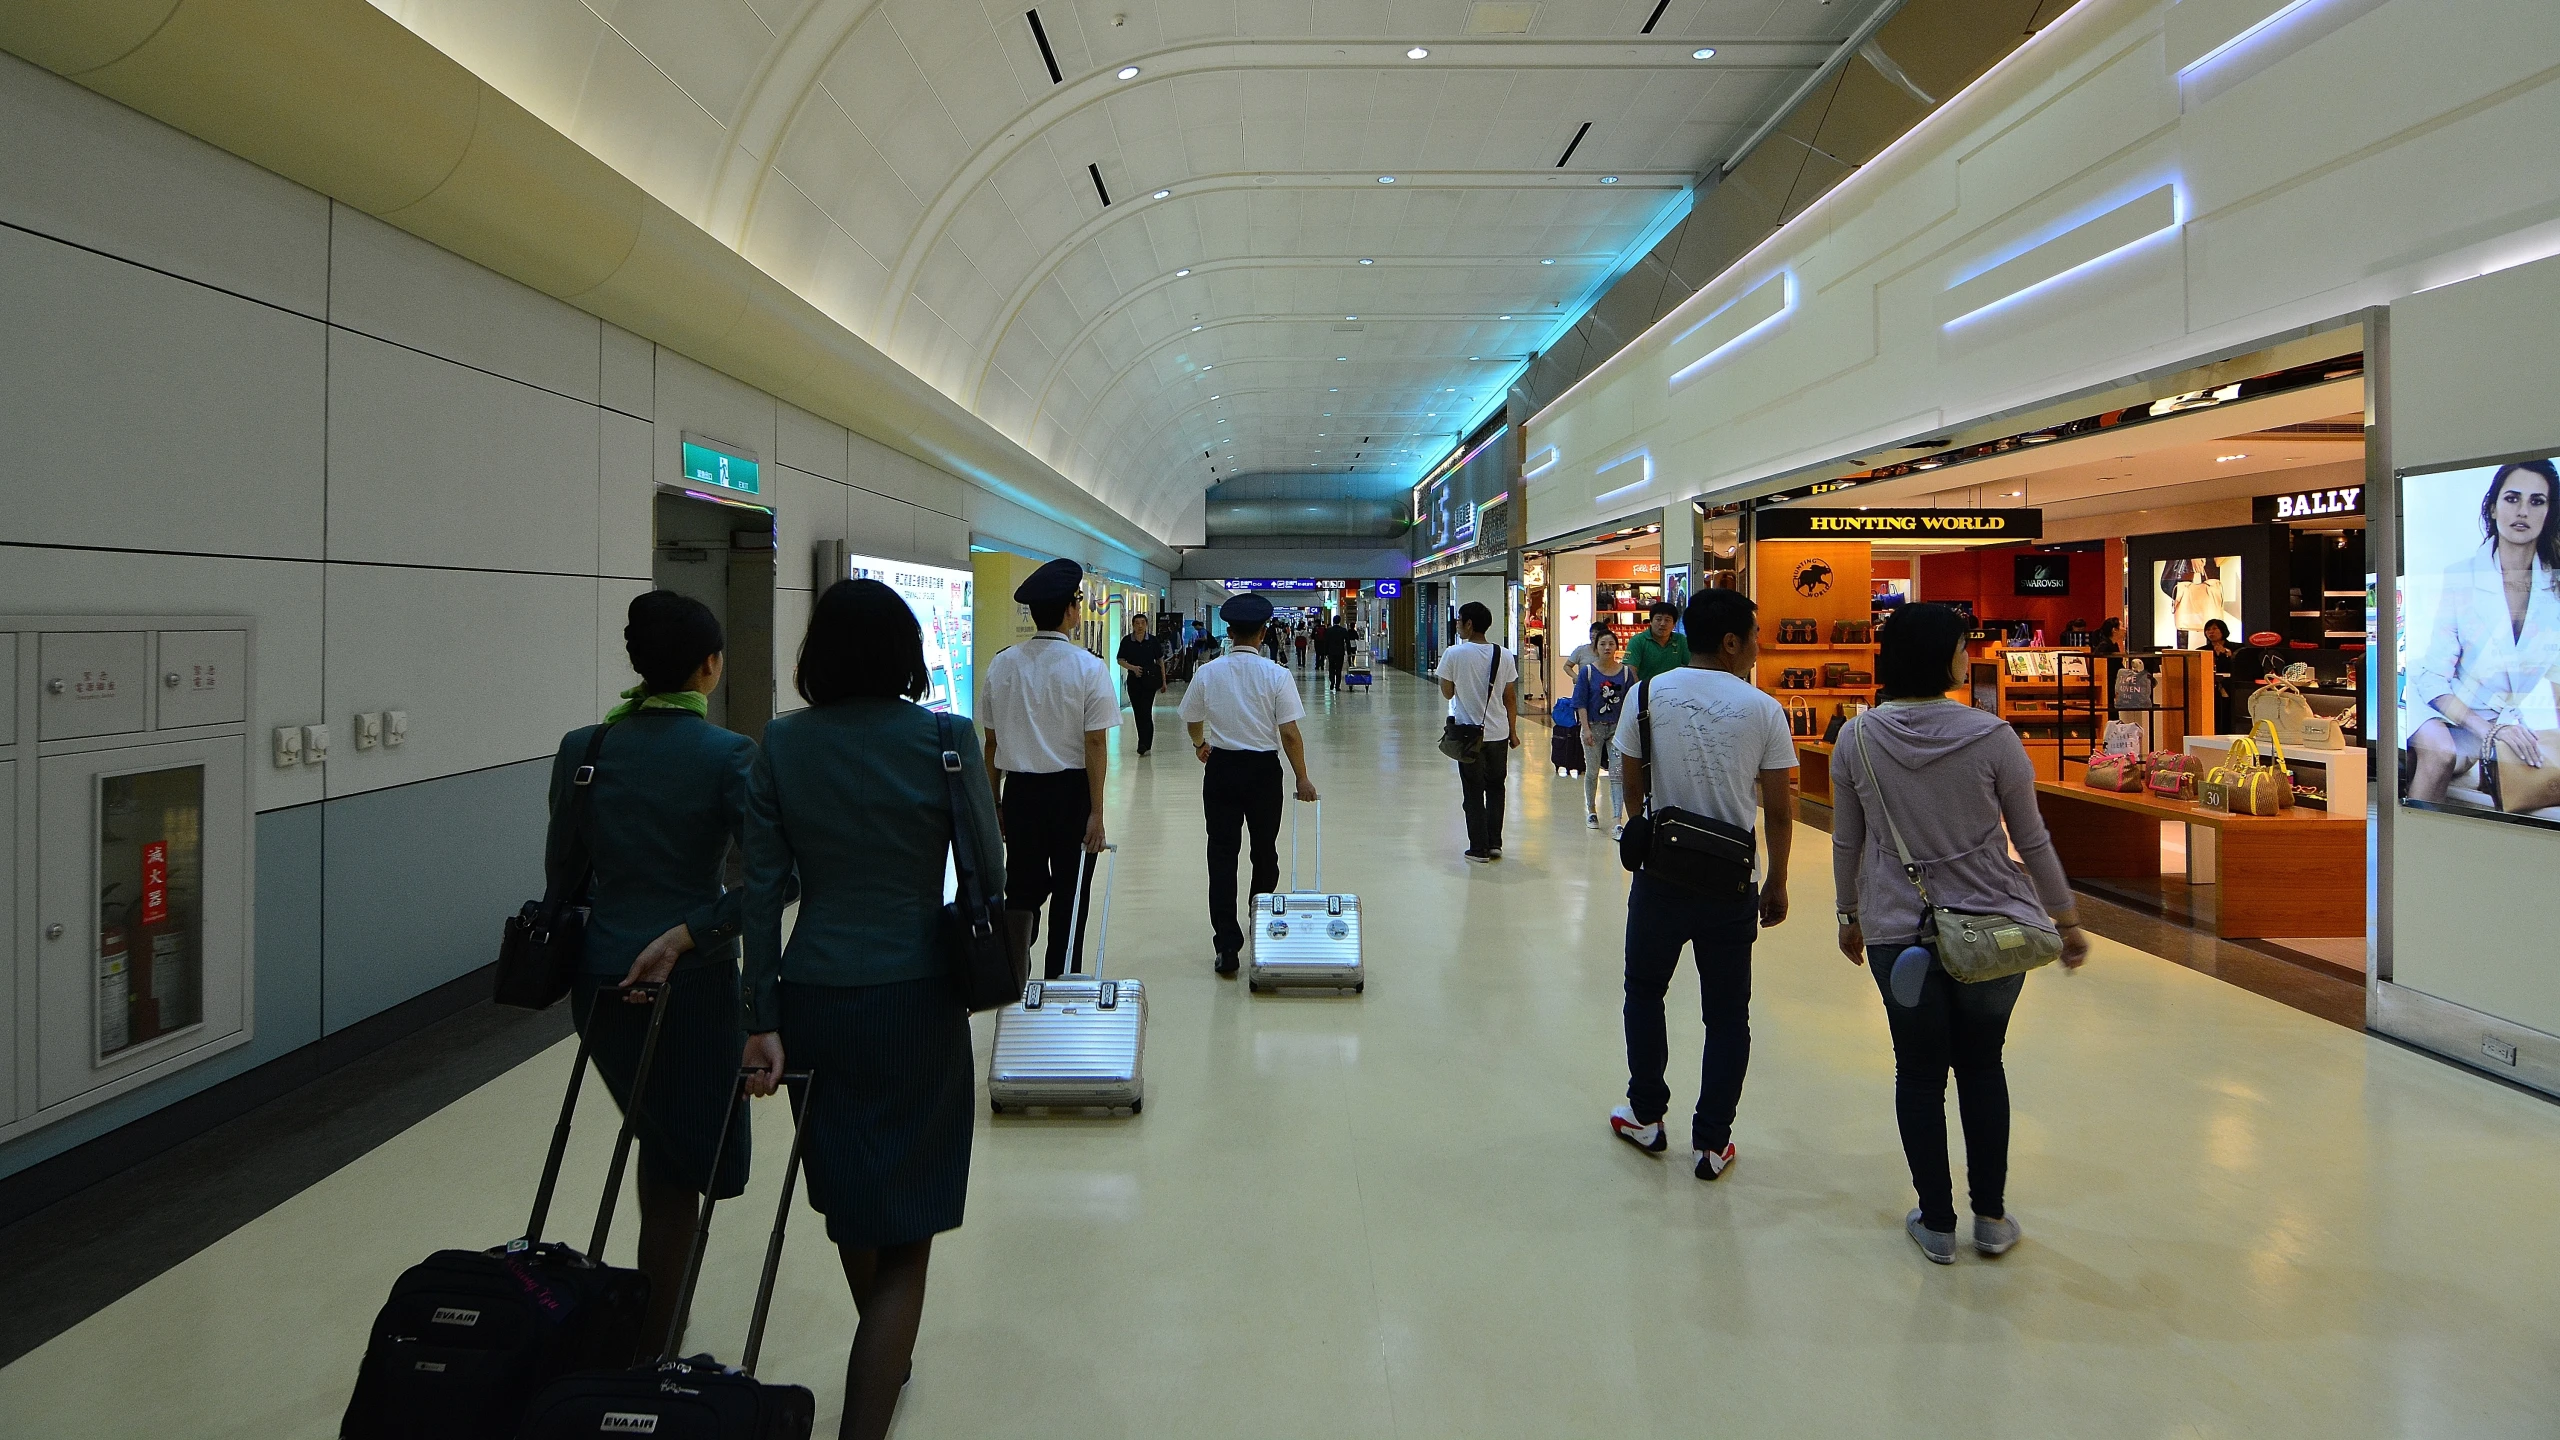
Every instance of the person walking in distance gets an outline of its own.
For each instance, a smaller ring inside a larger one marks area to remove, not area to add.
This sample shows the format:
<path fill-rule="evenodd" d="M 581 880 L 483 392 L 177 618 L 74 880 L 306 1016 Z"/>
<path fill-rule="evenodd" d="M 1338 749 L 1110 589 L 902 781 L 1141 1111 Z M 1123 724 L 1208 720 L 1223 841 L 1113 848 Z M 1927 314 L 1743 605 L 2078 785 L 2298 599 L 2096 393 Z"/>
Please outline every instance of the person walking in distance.
<path fill-rule="evenodd" d="M 1518 668 L 1509 653 L 1485 639 L 1493 618 L 1484 603 L 1470 601 L 1459 609 L 1459 639 L 1445 650 L 1434 672 L 1453 719 L 1464 729 L 1482 738 L 1478 760 L 1458 763 L 1468 844 L 1463 858 L 1473 863 L 1487 863 L 1501 856 L 1509 751 L 1519 746 L 1517 718 Z"/>
<path fill-rule="evenodd" d="M 1310 651 L 1310 640 L 1305 630 L 1298 630 L 1291 637 L 1290 643 L 1295 652 L 1296 664 L 1301 668 L 1308 666 Z"/>
<path fill-rule="evenodd" d="M 1143 611 L 1132 617 L 1130 630 L 1117 650 L 1117 662 L 1124 675 L 1131 710 L 1135 720 L 1138 740 L 1138 757 L 1150 755 L 1154 736 L 1154 704 L 1167 682 L 1162 647 L 1151 637 L 1151 621 Z"/>
<path fill-rule="evenodd" d="M 1051 979 L 1065 973 L 1072 936 L 1069 932 L 1082 853 L 1099 853 L 1105 844 L 1103 805 L 1109 731 L 1120 723 L 1120 708 L 1107 665 L 1070 638 L 1081 620 L 1082 567 L 1058 558 L 1041 566 L 1015 592 L 1014 599 L 1028 607 L 1037 632 L 1031 639 L 997 653 L 988 664 L 985 685 L 985 764 L 993 780 L 1007 856 L 1007 917 L 1026 949 L 1038 938 L 1040 906 L 1051 910 L 1044 972 Z"/>
<path fill-rule="evenodd" d="M 1219 611 L 1236 643 L 1229 653 L 1200 666 L 1179 708 L 1197 757 L 1204 763 L 1203 797 L 1207 834 L 1206 854 L 1216 974 L 1235 975 L 1246 936 L 1238 919 L 1236 869 L 1244 833 L 1250 830 L 1252 894 L 1272 893 L 1279 883 L 1277 840 L 1282 806 L 1280 752 L 1286 752 L 1299 802 L 1314 802 L 1320 797 L 1309 776 L 1298 721 L 1305 711 L 1288 669 L 1263 658 L 1256 644 L 1273 611 L 1268 599 L 1249 593 L 1229 599 Z"/>
<path fill-rule="evenodd" d="M 1952 1264 L 1957 1246 L 1945 1106 L 1947 1076 L 1955 1074 L 1965 1143 L 1975 1248 L 1986 1256 L 2005 1253 L 2021 1236 L 2004 1203 L 2011 1107 L 2002 1056 L 2005 1033 L 2026 976 L 1959 984 L 1938 962 L 1921 894 L 1893 839 L 1896 828 L 1913 854 L 1933 857 L 1922 868 L 1930 902 L 1951 911 L 2002 916 L 2059 933 L 2065 969 L 2084 964 L 2090 945 L 2077 923 L 2076 901 L 2039 810 L 2033 765 L 2013 726 L 1944 694 L 1966 674 L 1968 621 L 1945 605 L 1908 604 L 1893 612 L 1878 636 L 1879 706 L 1848 721 L 1836 743 L 1833 850 L 1841 954 L 1869 967 L 1883 998 L 1895 1056 L 1895 1106 L 1900 1134 L 1919 1204 L 1906 1216 L 1905 1231 L 1932 1263 Z"/>
<path fill-rule="evenodd" d="M 1627 694 L 1637 679 L 1631 669 L 1622 663 L 1616 636 L 1604 629 L 1594 637 L 1591 660 L 1576 669 L 1573 691 L 1587 762 L 1583 775 L 1587 827 L 1597 829 L 1603 824 L 1596 808 L 1602 769 L 1605 765 L 1612 804 L 1612 831 L 1622 832 L 1625 812 L 1621 763 L 1610 753 Z"/>
<path fill-rule="evenodd" d="M 1686 636 L 1676 632 L 1682 617 L 1681 608 L 1664 599 L 1651 605 L 1648 626 L 1630 641 L 1625 652 L 1625 660 L 1635 671 L 1639 681 L 1681 668 L 1690 662 L 1691 643 Z"/>
<path fill-rule="evenodd" d="M 1684 944 L 1691 948 L 1698 971 L 1704 1034 L 1698 1101 L 1690 1126 L 1694 1173 L 1702 1180 L 1718 1179 L 1735 1161 L 1732 1127 L 1749 1060 L 1751 957 L 1758 928 L 1784 922 L 1794 815 L 1790 778 L 1797 759 L 1785 711 L 1750 679 L 1759 653 L 1756 605 L 1738 592 L 1710 588 L 1692 599 L 1682 620 L 1691 658 L 1684 666 L 1639 682 L 1615 735 L 1628 803 L 1655 838 L 1652 852 L 1632 878 L 1627 909 L 1623 1020 L 1630 1076 L 1626 1101 L 1608 1117 L 1615 1136 L 1651 1154 L 1665 1151 L 1663 1120 L 1669 1104 L 1664 1000 Z M 1741 858 L 1682 869 L 1657 837 L 1675 823 L 1690 834 L 1733 841 Z M 1765 865 L 1754 888 L 1750 857 L 1755 807 L 1764 813 Z"/>
<path fill-rule="evenodd" d="M 1322 633 L 1324 640 L 1323 655 L 1328 678 L 1328 689 L 1337 691 L 1341 688 L 1346 665 L 1351 653 L 1355 634 L 1337 615 L 1327 622 Z"/>

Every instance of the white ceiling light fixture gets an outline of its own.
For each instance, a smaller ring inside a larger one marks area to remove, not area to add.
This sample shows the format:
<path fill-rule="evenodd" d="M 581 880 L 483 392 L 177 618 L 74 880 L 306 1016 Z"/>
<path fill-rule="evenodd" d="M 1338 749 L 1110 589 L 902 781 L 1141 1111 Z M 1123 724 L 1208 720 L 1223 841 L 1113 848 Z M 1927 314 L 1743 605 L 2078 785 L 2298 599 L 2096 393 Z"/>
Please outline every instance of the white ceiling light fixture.
<path fill-rule="evenodd" d="M 1201 325 L 1196 324 L 1192 327 L 1192 332 L 1196 333 L 1201 331 L 1205 328 Z"/>
<path fill-rule="evenodd" d="M 1348 356 L 1337 356 L 1337 362 L 1347 362 Z"/>
<path fill-rule="evenodd" d="M 1169 198 L 1172 192 L 1168 189 L 1161 189 L 1153 193 L 1152 199 L 1161 200 Z"/>
<path fill-rule="evenodd" d="M 1355 314 L 1349 314 L 1344 317 L 1346 321 L 1355 321 L 1359 319 L 1359 316 Z"/>
<path fill-rule="evenodd" d="M 1702 47 L 1692 51 L 1692 58 L 1701 61 L 1711 59 L 1717 53 L 1714 47 Z"/>
<path fill-rule="evenodd" d="M 1598 183 L 1605 185 L 1613 185 L 1617 183 L 1619 177 L 1612 175 L 1608 175 L 1600 177 Z"/>
<path fill-rule="evenodd" d="M 1188 268 L 1177 269 L 1175 273 L 1176 278 L 1188 277 L 1193 272 Z"/>
<path fill-rule="evenodd" d="M 1357 263 L 1364 266 L 1374 265 L 1375 261 L 1370 258 L 1360 258 Z"/>
<path fill-rule="evenodd" d="M 1427 58 L 1430 52 L 1427 48 L 1418 45 L 1409 49 L 1406 53 L 1407 59 L 1418 60 Z"/>
<path fill-rule="evenodd" d="M 1557 263 L 1553 258 L 1545 258 L 1540 261 L 1541 265 L 1546 266 L 1552 266 Z"/>
<path fill-rule="evenodd" d="M 1117 78 L 1124 81 L 1136 78 L 1141 74 L 1140 67 L 1133 65 L 1122 67 L 1117 73 Z"/>
<path fill-rule="evenodd" d="M 1378 177 L 1377 183 L 1388 185 L 1397 183 L 1396 177 L 1389 175 L 1383 175 Z"/>
<path fill-rule="evenodd" d="M 1513 319 L 1513 315 L 1505 314 L 1498 317 L 1501 321 L 1509 321 Z"/>
<path fill-rule="evenodd" d="M 2217 456 L 2216 463 L 2228 463 L 2249 458 L 2248 454 L 2244 452 Z"/>

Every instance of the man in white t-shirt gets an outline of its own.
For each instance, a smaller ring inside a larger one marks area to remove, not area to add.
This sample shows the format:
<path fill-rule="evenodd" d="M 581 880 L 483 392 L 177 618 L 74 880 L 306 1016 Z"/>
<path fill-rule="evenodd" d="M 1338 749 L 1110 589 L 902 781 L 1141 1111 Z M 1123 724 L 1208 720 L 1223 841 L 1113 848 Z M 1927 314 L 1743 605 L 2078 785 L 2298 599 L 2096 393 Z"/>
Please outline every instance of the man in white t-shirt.
<path fill-rule="evenodd" d="M 1758 809 L 1766 814 L 1758 833 L 1767 853 L 1756 892 L 1737 866 L 1733 891 L 1710 893 L 1677 884 L 1648 868 L 1633 875 L 1628 901 L 1623 1018 L 1630 1076 L 1626 1101 L 1610 1117 L 1613 1134 L 1651 1154 L 1667 1148 L 1662 1124 L 1669 1102 L 1664 1000 L 1684 943 L 1695 950 L 1705 1031 L 1699 1096 L 1692 1122 L 1693 1161 L 1698 1179 L 1715 1180 L 1733 1163 L 1732 1125 L 1749 1058 L 1750 967 L 1757 927 L 1779 925 L 1788 913 L 1787 884 L 1794 813 L 1790 779 L 1797 757 L 1784 709 L 1750 679 L 1759 653 L 1755 605 L 1737 592 L 1710 588 L 1689 601 L 1682 623 L 1690 657 L 1685 665 L 1644 680 L 1627 701 L 1615 736 L 1630 814 L 1675 810 L 1750 832 Z"/>
<path fill-rule="evenodd" d="M 1305 712 L 1290 670 L 1264 656 L 1258 647 L 1273 612 L 1268 599 L 1249 592 L 1229 599 L 1219 610 L 1234 644 L 1228 653 L 1199 666 L 1179 707 L 1198 758 L 1204 763 L 1203 801 L 1207 827 L 1207 862 L 1216 974 L 1233 976 L 1246 938 L 1237 914 L 1237 861 L 1245 830 L 1251 834 L 1251 894 L 1273 893 L 1279 884 L 1277 838 L 1282 807 L 1280 753 L 1284 751 L 1296 778 L 1295 797 L 1305 803 L 1319 798 L 1308 772 L 1298 721 Z"/>
<path fill-rule="evenodd" d="M 1458 762 L 1468 840 L 1465 860 L 1485 864 L 1501 856 L 1509 750 L 1519 747 L 1517 716 L 1517 666 L 1512 655 L 1485 639 L 1493 619 L 1490 610 L 1480 602 L 1469 602 L 1459 608 L 1459 639 L 1444 651 L 1434 672 L 1454 720 L 1481 733 L 1480 759 L 1475 763 Z"/>
<path fill-rule="evenodd" d="M 1054 979 L 1067 969 L 1074 898 L 1083 854 L 1100 853 L 1105 843 L 1103 804 L 1110 730 L 1120 724 L 1120 706 L 1110 667 L 1070 637 L 1081 621 L 1082 567 L 1061 558 L 1045 563 L 1015 591 L 1015 599 L 1028 607 L 1038 633 L 991 658 L 984 683 L 984 713 L 978 717 L 1005 838 L 1007 919 L 1025 948 L 1036 938 L 1041 905 L 1051 909 L 1044 973 Z"/>

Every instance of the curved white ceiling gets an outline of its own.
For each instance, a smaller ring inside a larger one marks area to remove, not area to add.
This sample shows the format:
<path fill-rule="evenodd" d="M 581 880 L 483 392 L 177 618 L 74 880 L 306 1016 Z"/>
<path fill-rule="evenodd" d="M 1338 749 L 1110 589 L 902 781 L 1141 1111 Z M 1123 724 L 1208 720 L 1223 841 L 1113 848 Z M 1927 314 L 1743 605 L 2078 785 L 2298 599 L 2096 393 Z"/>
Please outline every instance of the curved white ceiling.
<path fill-rule="evenodd" d="M 1429 461 L 1725 152 L 1829 51 L 1868 7 L 1825 0 L 1670 0 L 1651 36 L 1639 34 L 1659 0 L 1046 0 L 1036 8 L 1063 79 L 1053 84 L 1020 0 L 373 0 L 376 5 L 1152 533 L 1167 538 L 1206 485 L 1241 471 L 1409 471 Z M 1591 127 L 1567 165 L 1556 164 L 1586 120 Z"/>

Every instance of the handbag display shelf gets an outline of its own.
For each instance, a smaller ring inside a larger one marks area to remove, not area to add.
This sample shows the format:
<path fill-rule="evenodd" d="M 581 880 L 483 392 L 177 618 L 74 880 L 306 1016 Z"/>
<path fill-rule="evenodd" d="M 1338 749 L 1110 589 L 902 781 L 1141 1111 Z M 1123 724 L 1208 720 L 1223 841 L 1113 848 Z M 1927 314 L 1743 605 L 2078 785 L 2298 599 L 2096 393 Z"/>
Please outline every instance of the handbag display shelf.
<path fill-rule="evenodd" d="M 2084 648 L 2018 646 L 1995 642 L 1975 647 L 1970 662 L 1972 704 L 1995 713 L 2019 730 L 2039 779 L 2080 784 L 2111 722 L 2132 721 L 2143 730 L 2141 751 L 2177 749 L 2187 736 L 2202 655 L 2175 651 L 2129 657 L 2102 656 Z M 2158 670 L 2152 705 L 2118 706 L 2114 685 L 2119 661 L 2130 657 Z"/>

